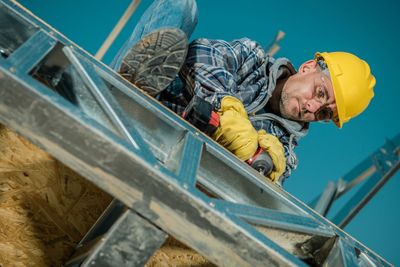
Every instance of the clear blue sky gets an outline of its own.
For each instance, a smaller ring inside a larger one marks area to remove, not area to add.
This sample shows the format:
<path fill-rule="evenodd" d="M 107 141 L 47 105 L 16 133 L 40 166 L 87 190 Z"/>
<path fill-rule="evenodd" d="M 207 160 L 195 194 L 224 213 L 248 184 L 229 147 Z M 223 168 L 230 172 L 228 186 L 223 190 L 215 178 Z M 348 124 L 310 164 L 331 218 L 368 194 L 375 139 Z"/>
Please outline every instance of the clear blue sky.
<path fill-rule="evenodd" d="M 367 111 L 347 124 L 340 130 L 331 125 L 321 124 L 312 125 L 309 135 L 303 139 L 296 151 L 300 159 L 299 167 L 286 183 L 286 189 L 304 202 L 308 202 L 321 192 L 329 180 L 334 180 L 343 175 L 368 155 L 380 147 L 385 141 L 400 132 L 400 110 L 398 102 L 400 98 L 400 91 L 396 82 L 399 76 L 398 71 L 400 39 L 399 1 L 350 1 L 346 0 L 330 1 L 276 1 L 254 0 L 241 1 L 237 0 L 198 0 L 199 16 L 199 23 L 192 38 L 204 37 L 229 40 L 242 37 L 249 37 L 264 45 L 268 45 L 279 29 L 286 33 L 277 57 L 288 57 L 297 68 L 302 62 L 312 58 L 315 51 L 344 51 L 353 52 L 368 62 L 376 78 L 375 97 Z M 131 1 L 131 0 L 107 1 L 103 0 L 59 0 L 55 1 L 35 0 L 20 0 L 20 2 L 76 43 L 94 55 Z M 400 265 L 400 255 L 398 248 L 400 217 L 399 201 L 400 175 L 396 174 L 348 226 L 345 230 L 393 264 Z M 105 57 L 104 62 L 109 63 L 119 47 L 127 37 L 145 8 L 150 4 L 151 0 L 143 0 L 137 11 Z"/>

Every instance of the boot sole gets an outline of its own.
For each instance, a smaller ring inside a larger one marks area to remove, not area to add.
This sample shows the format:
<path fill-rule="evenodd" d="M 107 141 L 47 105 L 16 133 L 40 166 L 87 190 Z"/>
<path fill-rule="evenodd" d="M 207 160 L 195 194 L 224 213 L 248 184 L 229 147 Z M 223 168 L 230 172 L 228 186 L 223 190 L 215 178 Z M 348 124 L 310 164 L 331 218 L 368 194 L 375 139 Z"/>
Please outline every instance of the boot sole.
<path fill-rule="evenodd" d="M 166 88 L 176 76 L 184 63 L 187 53 L 188 47 L 186 35 L 184 32 L 178 29 L 161 29 L 146 36 L 139 41 L 127 54 L 123 60 L 120 69 L 120 74 L 132 83 L 152 95 L 156 95 Z"/>

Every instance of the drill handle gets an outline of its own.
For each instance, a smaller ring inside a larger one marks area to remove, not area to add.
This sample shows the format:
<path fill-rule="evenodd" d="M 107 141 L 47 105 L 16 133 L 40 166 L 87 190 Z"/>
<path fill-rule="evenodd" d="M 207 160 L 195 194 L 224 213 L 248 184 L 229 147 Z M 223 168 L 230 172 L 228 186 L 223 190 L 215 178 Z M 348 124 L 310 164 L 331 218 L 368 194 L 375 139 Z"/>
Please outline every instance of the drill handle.
<path fill-rule="evenodd" d="M 213 134 L 219 125 L 219 115 L 213 108 L 212 104 L 201 98 L 197 96 L 194 96 L 186 108 L 182 115 L 182 117 L 193 125 L 200 130 L 210 136 Z"/>

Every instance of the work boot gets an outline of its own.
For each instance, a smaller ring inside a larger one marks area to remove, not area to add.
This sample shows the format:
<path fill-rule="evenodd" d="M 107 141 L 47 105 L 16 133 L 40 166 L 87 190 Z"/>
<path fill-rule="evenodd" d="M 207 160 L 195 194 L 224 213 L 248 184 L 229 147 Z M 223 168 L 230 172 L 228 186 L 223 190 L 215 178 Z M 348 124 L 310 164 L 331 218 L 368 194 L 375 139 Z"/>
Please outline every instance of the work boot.
<path fill-rule="evenodd" d="M 186 58 L 188 48 L 188 44 L 186 35 L 182 30 L 172 28 L 170 29 L 161 29 L 153 32 L 147 35 L 128 51 L 122 62 L 119 72 L 126 79 L 151 95 L 156 95 L 165 89 L 176 76 L 180 70 Z"/>

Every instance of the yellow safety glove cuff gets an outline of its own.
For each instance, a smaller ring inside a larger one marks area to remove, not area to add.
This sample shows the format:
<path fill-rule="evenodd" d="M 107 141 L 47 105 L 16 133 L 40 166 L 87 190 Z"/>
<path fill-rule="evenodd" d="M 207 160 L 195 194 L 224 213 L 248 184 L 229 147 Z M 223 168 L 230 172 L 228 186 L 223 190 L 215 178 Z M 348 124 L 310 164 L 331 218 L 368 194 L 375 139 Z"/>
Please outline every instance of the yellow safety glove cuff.
<path fill-rule="evenodd" d="M 280 177 L 284 173 L 286 166 L 286 158 L 284 154 L 284 149 L 282 144 L 277 137 L 270 134 L 267 134 L 265 130 L 259 130 L 258 133 L 258 142 L 259 146 L 265 150 L 270 156 L 273 162 L 274 166 L 272 172 L 267 177 L 273 182 L 278 182 Z"/>
<path fill-rule="evenodd" d="M 234 97 L 230 96 L 225 96 L 221 102 L 221 108 L 218 112 L 219 116 L 220 124 L 219 126 L 212 136 L 213 139 L 233 153 L 242 160 L 246 160 L 253 156 L 258 147 L 258 135 L 248 118 L 247 113 L 241 101 Z"/>

